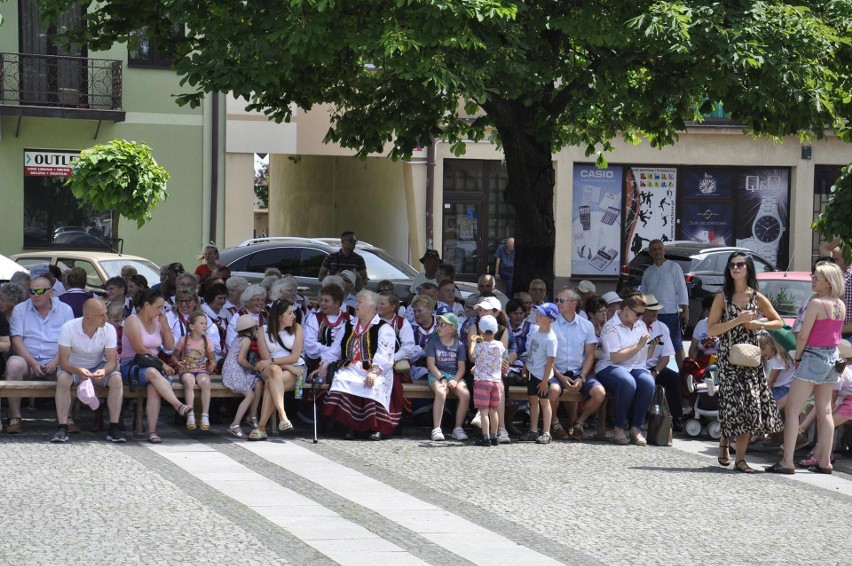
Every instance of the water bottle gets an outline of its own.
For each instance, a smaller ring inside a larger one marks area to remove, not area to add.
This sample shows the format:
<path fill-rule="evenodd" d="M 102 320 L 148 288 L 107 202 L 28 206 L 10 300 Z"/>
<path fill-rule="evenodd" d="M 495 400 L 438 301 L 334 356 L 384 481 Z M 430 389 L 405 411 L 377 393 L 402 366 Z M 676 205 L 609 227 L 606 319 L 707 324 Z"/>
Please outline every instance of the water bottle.
<path fill-rule="evenodd" d="M 650 412 L 653 415 L 660 415 L 661 411 L 661 408 L 659 404 L 654 404 Z"/>
<path fill-rule="evenodd" d="M 303 395 L 304 381 L 304 374 L 300 373 L 296 380 L 295 389 L 294 393 L 295 399 L 302 399 Z"/>

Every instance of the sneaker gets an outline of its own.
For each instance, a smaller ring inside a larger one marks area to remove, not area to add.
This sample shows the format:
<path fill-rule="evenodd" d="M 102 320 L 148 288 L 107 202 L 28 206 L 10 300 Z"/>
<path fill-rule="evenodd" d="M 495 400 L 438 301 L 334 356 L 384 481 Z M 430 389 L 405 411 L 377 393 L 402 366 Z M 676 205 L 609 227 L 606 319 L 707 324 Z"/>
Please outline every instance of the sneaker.
<path fill-rule="evenodd" d="M 106 440 L 110 442 L 117 443 L 126 443 L 126 438 L 123 434 L 118 428 L 117 424 L 110 424 L 109 431 Z"/>
<path fill-rule="evenodd" d="M 512 443 L 508 432 L 506 428 L 498 428 L 498 433 L 496 439 L 493 439 L 498 443 L 503 444 L 507 444 Z"/>
<path fill-rule="evenodd" d="M 462 427 L 456 427 L 452 433 L 452 439 L 460 441 L 465 441 L 469 439 Z"/>
<path fill-rule="evenodd" d="M 481 429 L 481 415 L 479 411 L 477 411 L 474 417 L 470 422 L 470 425 L 478 429 Z"/>
<path fill-rule="evenodd" d="M 195 430 L 196 428 L 196 420 L 194 412 L 190 412 L 187 416 L 186 427 L 189 430 Z"/>
<path fill-rule="evenodd" d="M 17 434 L 21 432 L 22 428 L 22 422 L 21 418 L 14 417 L 9 419 L 9 423 L 7 427 L 7 434 Z"/>
<path fill-rule="evenodd" d="M 551 442 L 552 438 L 550 433 L 547 432 L 543 432 L 535 441 L 536 443 L 541 444 L 548 444 Z"/>
<path fill-rule="evenodd" d="M 258 428 L 254 428 L 248 436 L 248 440 L 253 441 L 262 441 L 267 440 L 268 437 L 266 432 L 261 430 Z"/>
<path fill-rule="evenodd" d="M 530 429 L 521 436 L 520 441 L 531 442 L 536 441 L 541 434 L 539 431 Z"/>
<path fill-rule="evenodd" d="M 570 436 L 568 432 L 564 428 L 561 424 L 557 423 L 552 426 L 552 437 L 558 440 L 564 440 Z"/>
<path fill-rule="evenodd" d="M 491 446 L 496 446 L 499 444 L 498 439 L 499 438 L 492 437 L 491 439 L 490 437 L 490 442 Z"/>
<path fill-rule="evenodd" d="M 432 429 L 431 436 L 431 440 L 434 441 L 441 441 L 445 440 L 445 438 L 440 427 L 439 427 Z"/>
<path fill-rule="evenodd" d="M 61 425 L 51 438 L 50 441 L 52 443 L 63 443 L 69 440 L 67 428 Z"/>
<path fill-rule="evenodd" d="M 67 429 L 68 433 L 75 434 L 80 432 L 79 426 L 75 423 L 73 419 L 69 417 L 67 420 Z"/>

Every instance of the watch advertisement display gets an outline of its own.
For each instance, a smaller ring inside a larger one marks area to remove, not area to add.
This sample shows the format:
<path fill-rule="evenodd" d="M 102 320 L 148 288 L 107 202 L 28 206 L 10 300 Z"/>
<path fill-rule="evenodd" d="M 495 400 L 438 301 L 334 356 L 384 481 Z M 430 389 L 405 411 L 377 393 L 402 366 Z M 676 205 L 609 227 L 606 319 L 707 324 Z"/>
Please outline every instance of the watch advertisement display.
<path fill-rule="evenodd" d="M 736 205 L 735 231 L 736 245 L 750 249 L 780 269 L 786 269 L 788 260 L 788 238 L 789 168 L 742 168 L 737 170 L 736 181 L 737 200 Z"/>
<path fill-rule="evenodd" d="M 680 221 L 681 229 L 681 239 L 716 245 L 732 245 L 733 239 L 733 208 L 730 202 L 689 202 L 682 205 Z"/>
<path fill-rule="evenodd" d="M 687 167 L 680 169 L 680 185 L 683 200 L 711 200 L 734 199 L 734 169 L 717 167 Z"/>
<path fill-rule="evenodd" d="M 572 275 L 611 276 L 618 275 L 622 261 L 620 250 L 621 246 L 622 194 L 622 166 L 611 166 L 605 169 L 599 169 L 594 165 L 575 165 L 573 172 L 573 195 L 572 216 L 573 240 L 571 269 Z"/>
<path fill-rule="evenodd" d="M 670 241 L 675 239 L 677 170 L 673 168 L 639 167 L 626 168 L 625 176 L 625 220 L 624 225 L 625 261 L 628 262 L 654 239 Z"/>

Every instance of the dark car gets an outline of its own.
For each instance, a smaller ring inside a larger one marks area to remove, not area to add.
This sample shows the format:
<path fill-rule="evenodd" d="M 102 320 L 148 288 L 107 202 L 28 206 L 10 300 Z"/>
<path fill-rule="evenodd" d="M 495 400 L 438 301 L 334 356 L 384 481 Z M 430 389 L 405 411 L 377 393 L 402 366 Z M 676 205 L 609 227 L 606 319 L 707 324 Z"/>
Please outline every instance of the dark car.
<path fill-rule="evenodd" d="M 692 330 L 702 314 L 701 301 L 704 297 L 721 291 L 724 281 L 724 274 L 727 267 L 727 260 L 731 253 L 740 252 L 752 256 L 757 274 L 776 270 L 771 263 L 746 248 L 729 246 L 722 246 L 690 241 L 666 241 L 666 258 L 677 263 L 683 271 L 690 300 L 690 318 L 687 328 L 687 336 L 691 336 Z M 623 266 L 617 284 L 618 293 L 640 286 L 644 272 L 653 262 L 646 247 L 636 255 L 627 265 Z"/>
<path fill-rule="evenodd" d="M 340 250 L 340 238 L 269 237 L 248 240 L 235 247 L 221 251 L 219 262 L 230 268 L 232 275 L 244 277 L 252 283 L 260 282 L 266 269 L 275 267 L 283 274 L 291 274 L 297 279 L 300 292 L 312 300 L 316 298 L 320 286 L 317 278 L 324 259 L 330 254 Z M 365 259 L 369 280 L 366 287 L 374 290 L 379 281 L 387 279 L 394 283 L 395 291 L 405 303 L 410 297 L 410 287 L 418 271 L 403 261 L 382 249 L 359 240 L 355 251 Z M 456 282 L 463 296 L 478 292 L 475 284 Z M 501 301 L 505 302 L 505 296 L 498 294 Z"/>

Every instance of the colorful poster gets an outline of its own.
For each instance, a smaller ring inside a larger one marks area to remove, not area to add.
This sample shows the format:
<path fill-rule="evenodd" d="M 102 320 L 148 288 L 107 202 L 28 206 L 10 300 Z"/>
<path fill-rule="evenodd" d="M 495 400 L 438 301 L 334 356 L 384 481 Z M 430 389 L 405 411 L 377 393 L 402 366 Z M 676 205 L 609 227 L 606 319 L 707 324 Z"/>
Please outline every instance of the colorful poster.
<path fill-rule="evenodd" d="M 653 240 L 671 241 L 675 239 L 677 170 L 673 168 L 657 168 L 633 167 L 627 169 L 625 175 L 625 222 L 624 229 L 625 256 L 628 262 Z"/>
<path fill-rule="evenodd" d="M 733 208 L 729 203 L 721 202 L 691 202 L 682 204 L 680 221 L 681 239 L 710 244 L 727 245 L 732 245 L 734 240 L 733 233 Z"/>
<path fill-rule="evenodd" d="M 747 248 L 759 255 L 779 269 L 786 269 L 788 261 L 787 255 L 789 235 L 788 225 L 789 213 L 789 168 L 739 168 L 736 173 L 736 218 L 735 231 L 736 245 Z"/>
<path fill-rule="evenodd" d="M 729 168 L 707 167 L 689 167 L 680 169 L 680 187 L 682 198 L 686 200 L 696 199 L 703 200 L 729 199 L 733 198 L 733 170 Z"/>
<path fill-rule="evenodd" d="M 573 179 L 573 209 L 572 213 L 573 227 L 572 276 L 618 276 L 622 261 L 621 249 L 622 171 L 621 166 L 612 166 L 605 169 L 599 169 L 593 165 L 575 165 Z"/>

